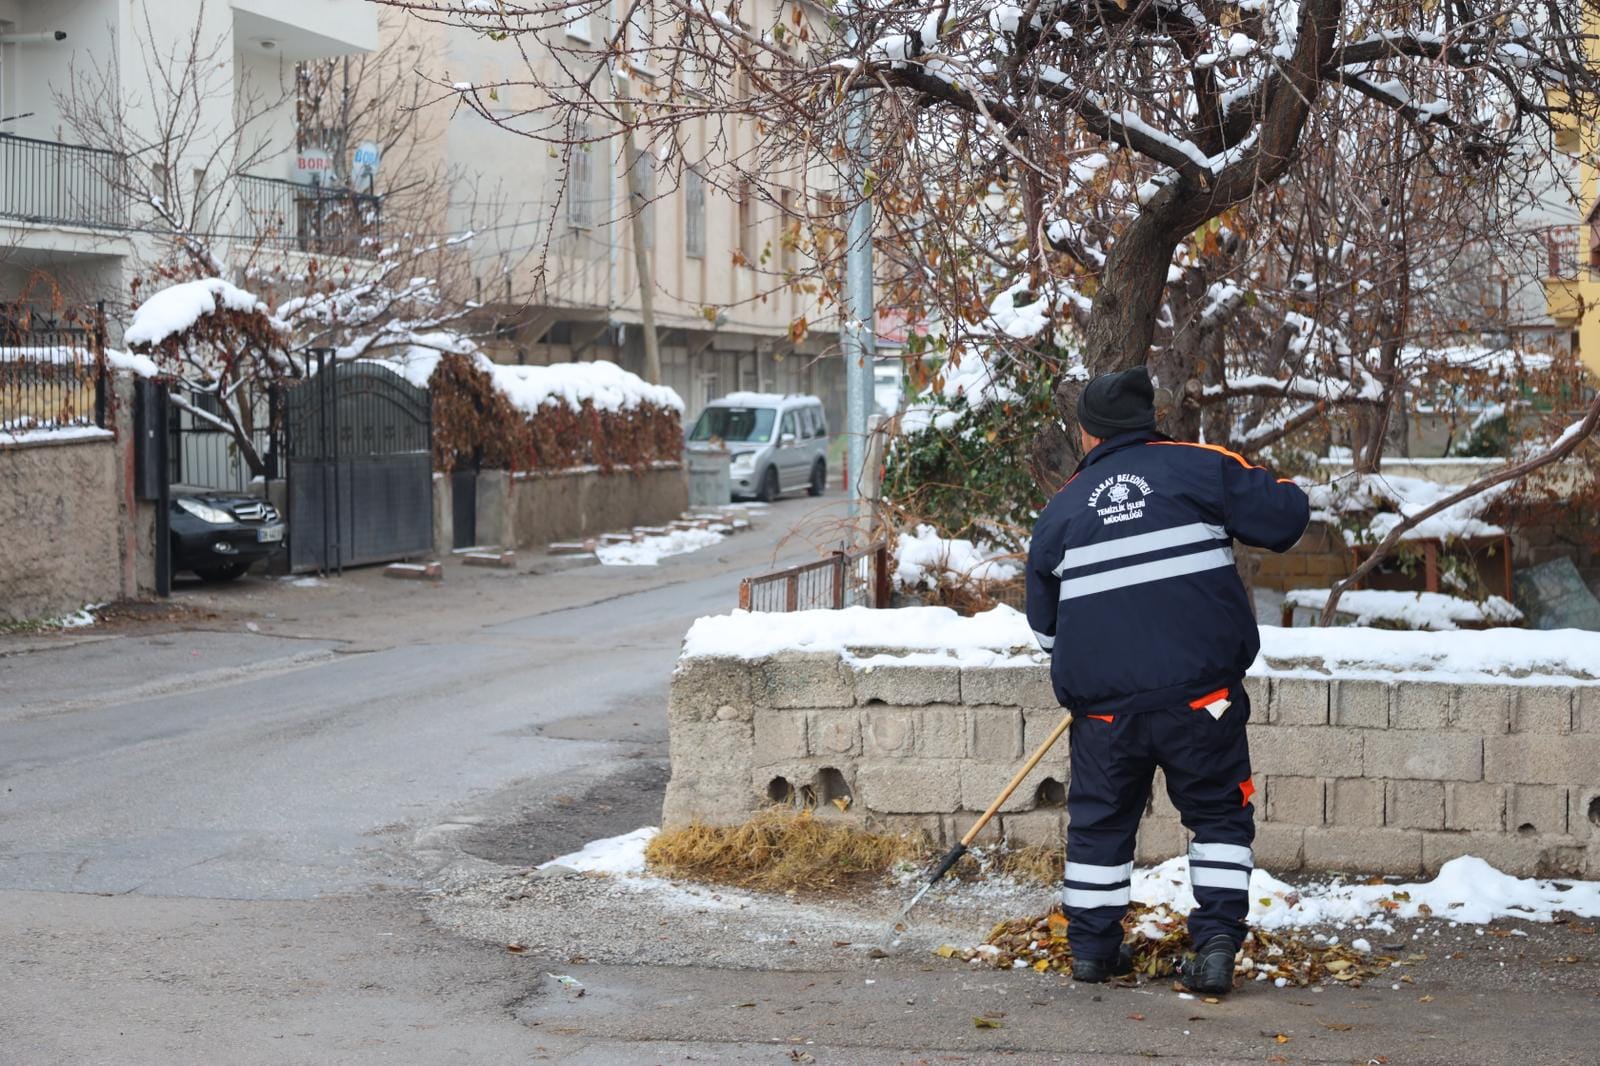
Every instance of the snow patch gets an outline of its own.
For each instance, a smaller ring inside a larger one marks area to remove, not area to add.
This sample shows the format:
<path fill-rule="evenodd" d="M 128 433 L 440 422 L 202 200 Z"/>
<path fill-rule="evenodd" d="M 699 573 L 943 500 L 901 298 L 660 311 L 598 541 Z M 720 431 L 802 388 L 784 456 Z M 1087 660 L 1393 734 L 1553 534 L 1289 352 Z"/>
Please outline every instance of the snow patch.
<path fill-rule="evenodd" d="M 595 553 L 602 565 L 617 566 L 654 566 L 667 557 L 694 552 L 721 542 L 725 536 L 715 528 L 704 529 L 694 528 L 645 537 L 639 541 L 597 546 Z"/>
<path fill-rule="evenodd" d="M 1523 614 L 1503 597 L 1491 596 L 1481 603 L 1441 593 L 1392 590 L 1350 590 L 1341 595 L 1337 607 L 1338 613 L 1352 615 L 1355 625 L 1366 626 L 1378 622 L 1387 622 L 1401 625 L 1408 629 L 1441 631 L 1456 630 L 1462 625 L 1476 626 L 1513 624 L 1522 621 Z M 1329 590 L 1301 589 L 1287 592 L 1283 601 L 1288 606 L 1314 610 L 1320 614 L 1329 596 Z"/>
<path fill-rule="evenodd" d="M 211 277 L 172 285 L 151 294 L 134 312 L 133 319 L 124 336 L 125 343 L 131 346 L 155 346 L 191 328 L 205 315 L 224 309 L 269 315 L 267 305 L 256 296 L 220 278 Z"/>
<path fill-rule="evenodd" d="M 602 873 L 614 875 L 643 874 L 645 867 L 645 850 L 648 844 L 659 832 L 658 827 L 643 827 L 623 835 L 592 841 L 578 851 L 562 856 L 540 865 L 540 869 L 556 866 L 561 866 L 583 873 Z"/>
<path fill-rule="evenodd" d="M 932 526 L 920 524 L 913 533 L 900 533 L 895 546 L 896 567 L 893 578 L 898 588 L 936 588 L 940 585 L 1012 580 L 1021 574 L 1021 563 L 993 546 L 959 538 L 945 538 Z"/>

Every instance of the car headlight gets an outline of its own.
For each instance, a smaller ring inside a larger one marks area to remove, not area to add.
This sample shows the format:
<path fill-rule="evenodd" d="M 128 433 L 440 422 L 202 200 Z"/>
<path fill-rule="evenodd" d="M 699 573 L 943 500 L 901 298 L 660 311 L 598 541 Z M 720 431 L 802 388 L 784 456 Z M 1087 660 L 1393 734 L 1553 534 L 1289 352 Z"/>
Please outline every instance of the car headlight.
<path fill-rule="evenodd" d="M 731 468 L 736 469 L 749 469 L 753 468 L 755 460 L 755 453 L 751 452 L 735 454 L 731 461 Z"/>
<path fill-rule="evenodd" d="M 214 524 L 232 524 L 235 520 L 232 515 L 222 510 L 191 499 L 180 499 L 176 501 L 179 507 L 203 521 Z"/>

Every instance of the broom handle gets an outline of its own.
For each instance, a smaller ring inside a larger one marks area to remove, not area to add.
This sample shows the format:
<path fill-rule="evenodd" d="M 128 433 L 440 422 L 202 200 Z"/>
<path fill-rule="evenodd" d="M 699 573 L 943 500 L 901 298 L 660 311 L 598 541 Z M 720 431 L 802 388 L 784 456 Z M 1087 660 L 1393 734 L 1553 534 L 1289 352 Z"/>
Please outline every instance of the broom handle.
<path fill-rule="evenodd" d="M 1021 784 L 1070 726 L 1073 720 L 1072 712 L 1068 712 L 1039 747 L 986 810 L 962 838 L 960 844 L 963 850 L 969 846 L 988 822 Z"/>

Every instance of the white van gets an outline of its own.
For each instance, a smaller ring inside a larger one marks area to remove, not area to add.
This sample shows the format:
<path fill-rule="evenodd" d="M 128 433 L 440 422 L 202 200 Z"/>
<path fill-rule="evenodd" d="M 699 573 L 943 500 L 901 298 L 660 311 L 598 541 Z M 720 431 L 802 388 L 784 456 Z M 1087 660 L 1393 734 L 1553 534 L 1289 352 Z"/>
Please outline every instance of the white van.
<path fill-rule="evenodd" d="M 688 432 L 688 449 L 724 447 L 731 453 L 732 495 L 770 501 L 782 493 L 804 488 L 811 496 L 821 496 L 826 488 L 829 433 L 822 402 L 815 396 L 739 392 L 710 401 Z"/>

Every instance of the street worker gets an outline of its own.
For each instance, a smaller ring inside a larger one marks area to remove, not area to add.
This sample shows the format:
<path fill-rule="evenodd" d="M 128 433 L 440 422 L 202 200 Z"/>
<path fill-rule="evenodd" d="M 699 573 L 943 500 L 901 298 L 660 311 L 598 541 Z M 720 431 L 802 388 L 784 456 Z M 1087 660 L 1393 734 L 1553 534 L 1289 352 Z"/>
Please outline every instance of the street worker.
<path fill-rule="evenodd" d="M 1141 367 L 1092 379 L 1082 393 L 1077 409 L 1085 455 L 1073 476 L 1042 511 L 1034 530 L 1027 572 L 1027 616 L 1041 647 L 1051 654 L 1054 695 L 1075 715 L 1070 731 L 1069 831 L 1062 897 L 1076 981 L 1100 982 L 1132 972 L 1131 952 L 1122 939 L 1138 825 L 1158 766 L 1192 840 L 1187 853 L 1196 908 L 1189 917 L 1192 950 L 1179 967 L 1189 989 L 1213 995 L 1231 990 L 1235 956 L 1244 938 L 1254 834 L 1251 773 L 1245 726 L 1251 710 L 1241 680 L 1259 650 L 1259 634 L 1249 596 L 1235 567 L 1233 541 L 1282 553 L 1297 543 L 1309 521 L 1309 503 L 1303 490 L 1221 447 L 1172 440 L 1155 429 L 1152 382 Z"/>

